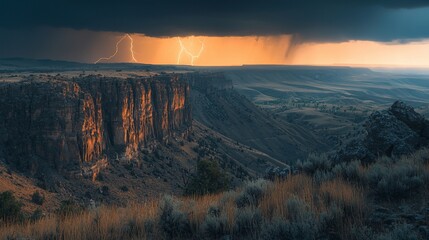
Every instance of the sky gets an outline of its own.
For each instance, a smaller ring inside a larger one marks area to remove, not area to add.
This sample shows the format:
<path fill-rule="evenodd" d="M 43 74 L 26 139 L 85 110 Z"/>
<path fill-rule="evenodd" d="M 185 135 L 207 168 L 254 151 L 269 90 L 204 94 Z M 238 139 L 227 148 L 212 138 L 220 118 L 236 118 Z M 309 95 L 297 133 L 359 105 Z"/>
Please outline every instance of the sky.
<path fill-rule="evenodd" d="M 61 60 L 95 63 L 101 58 L 100 62 L 135 62 L 153 64 L 222 65 L 264 64 L 396 66 L 429 67 L 429 0 L 266 0 L 262 1 L 256 0 L 208 0 L 204 1 L 190 0 L 124 0 L 120 1 L 100 0 L 87 1 L 79 0 L 1 0 L 0 5 L 0 58 L 16 57 Z"/>

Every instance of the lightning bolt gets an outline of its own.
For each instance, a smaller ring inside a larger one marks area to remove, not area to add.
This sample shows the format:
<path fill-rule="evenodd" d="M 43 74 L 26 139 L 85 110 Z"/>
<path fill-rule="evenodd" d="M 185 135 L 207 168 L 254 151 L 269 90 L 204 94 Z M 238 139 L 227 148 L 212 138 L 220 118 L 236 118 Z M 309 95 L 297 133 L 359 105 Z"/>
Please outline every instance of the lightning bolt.
<path fill-rule="evenodd" d="M 131 57 L 134 62 L 138 62 L 137 61 L 134 55 L 133 43 L 133 39 L 129 34 L 125 34 L 116 44 L 116 49 L 114 54 L 108 57 L 104 57 L 100 58 L 96 61 L 95 60 L 94 64 L 100 63 L 98 62 L 105 60 L 107 61 L 111 59 L 116 56 L 119 50 L 119 45 L 125 38 L 129 38 L 130 42 L 130 49 Z"/>
<path fill-rule="evenodd" d="M 200 49 L 197 55 L 195 55 L 188 50 L 184 45 L 180 37 L 178 37 L 178 41 L 180 46 L 180 50 L 178 54 L 177 63 L 178 64 L 180 64 L 180 60 L 183 53 L 187 54 L 190 57 L 191 61 L 191 66 L 195 65 L 194 64 L 194 61 L 199 58 L 202 53 L 204 49 L 204 42 L 202 41 L 200 41 L 201 45 Z"/>

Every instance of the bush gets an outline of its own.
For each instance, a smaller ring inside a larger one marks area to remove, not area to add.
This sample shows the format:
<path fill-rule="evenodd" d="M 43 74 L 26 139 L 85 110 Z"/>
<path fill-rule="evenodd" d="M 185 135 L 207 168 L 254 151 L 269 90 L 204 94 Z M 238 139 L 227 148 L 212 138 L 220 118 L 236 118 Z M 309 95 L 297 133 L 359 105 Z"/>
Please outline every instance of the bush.
<path fill-rule="evenodd" d="M 217 193 L 229 189 L 229 179 L 225 173 L 223 172 L 215 161 L 202 160 L 197 163 L 197 171 L 195 175 L 191 178 L 189 182 L 185 187 L 185 195 L 200 195 L 212 193 Z"/>
<path fill-rule="evenodd" d="M 43 205 L 45 199 L 43 195 L 41 195 L 39 191 L 37 191 L 33 193 L 31 197 L 31 201 L 36 204 L 41 205 Z"/>
<path fill-rule="evenodd" d="M 414 161 L 423 164 L 429 164 L 429 148 L 423 148 L 415 152 L 407 158 L 411 158 Z"/>
<path fill-rule="evenodd" d="M 268 222 L 263 226 L 260 239 L 263 240 L 275 240 L 279 239 L 298 240 L 312 240 L 317 239 L 318 235 L 318 231 L 317 226 L 313 219 L 304 220 L 296 221 L 288 221 L 281 219 L 276 219 L 271 222 Z"/>
<path fill-rule="evenodd" d="M 375 235 L 373 230 L 370 228 L 366 226 L 353 226 L 351 229 L 351 239 L 354 240 L 363 240 L 361 239 L 370 240 L 375 240 L 376 235 Z"/>
<path fill-rule="evenodd" d="M 143 232 L 142 226 L 137 223 L 136 219 L 131 218 L 131 219 L 128 220 L 128 223 L 122 226 L 121 233 L 122 237 L 128 236 L 126 237 L 131 238 L 132 238 L 136 236 L 140 236 L 138 235 Z"/>
<path fill-rule="evenodd" d="M 219 207 L 215 206 L 210 206 L 207 213 L 207 216 L 216 217 L 220 217 L 221 211 Z"/>
<path fill-rule="evenodd" d="M 413 230 L 413 226 L 408 224 L 404 224 L 400 225 L 395 225 L 392 230 L 387 233 L 382 235 L 375 239 L 380 240 L 418 240 L 419 238 L 416 232 L 414 231 Z"/>
<path fill-rule="evenodd" d="M 332 163 L 331 162 L 328 158 L 326 154 L 309 154 L 306 161 L 302 162 L 303 163 L 299 162 L 297 164 L 298 169 L 310 175 L 312 175 L 318 171 L 326 171 L 324 172 L 330 171 L 332 167 Z"/>
<path fill-rule="evenodd" d="M 80 214 L 82 211 L 83 213 L 84 208 L 72 200 L 65 200 L 60 202 L 60 208 L 57 210 L 59 215 L 63 217 Z"/>
<path fill-rule="evenodd" d="M 360 161 L 353 161 L 351 162 L 344 162 L 336 165 L 332 170 L 334 174 L 341 177 L 345 180 L 349 181 L 353 181 L 357 182 L 361 181 L 362 177 L 359 169 L 361 165 Z"/>
<path fill-rule="evenodd" d="M 324 182 L 332 180 L 335 178 L 335 174 L 333 172 L 329 171 L 320 170 L 316 170 L 313 174 L 313 182 L 317 184 L 322 184 Z"/>
<path fill-rule="evenodd" d="M 259 180 L 247 183 L 243 190 L 237 197 L 235 202 L 236 202 L 237 207 L 242 208 L 242 207 L 251 206 L 257 207 L 258 206 L 260 201 L 265 194 L 266 190 L 267 190 L 270 183 L 268 181 L 261 179 L 259 179 Z"/>
<path fill-rule="evenodd" d="M 37 208 L 32 214 L 30 218 L 31 221 L 36 221 L 42 218 L 43 217 L 43 213 L 41 209 L 39 208 Z"/>
<path fill-rule="evenodd" d="M 288 239 L 299 239 L 306 240 L 315 239 L 318 233 L 318 223 L 317 218 L 314 213 L 309 210 L 309 206 L 301 200 L 297 198 L 292 198 L 287 201 L 286 205 L 288 213 L 288 217 L 290 220 L 288 234 Z"/>
<path fill-rule="evenodd" d="M 412 195 L 411 193 L 418 191 L 424 184 L 424 172 L 417 166 L 413 164 L 409 163 L 386 164 L 376 163 L 369 170 L 367 176 L 368 182 L 375 192 L 378 197 L 383 198 L 389 199 L 396 198 L 404 198 Z"/>
<path fill-rule="evenodd" d="M 128 192 L 129 190 L 130 189 L 126 186 L 122 186 L 121 188 L 120 186 L 120 190 L 123 192 Z"/>
<path fill-rule="evenodd" d="M 213 215 L 209 213 L 206 217 L 204 221 L 201 226 L 201 231 L 204 238 L 209 239 L 219 239 L 226 235 L 228 233 L 227 224 L 227 219 L 223 216 L 213 216 Z"/>
<path fill-rule="evenodd" d="M 289 223 L 282 219 L 276 219 L 271 222 L 269 222 L 265 223 L 262 229 L 260 239 L 263 240 L 271 240 L 286 239 L 290 239 L 286 237 L 289 236 L 290 231 L 290 227 Z"/>
<path fill-rule="evenodd" d="M 22 216 L 21 209 L 22 204 L 16 200 L 11 191 L 6 191 L 1 193 L 0 194 L 0 219 L 11 220 L 15 220 L 21 217 Z"/>
<path fill-rule="evenodd" d="M 235 236 L 240 239 L 245 237 L 247 239 L 257 239 L 257 237 L 260 231 L 260 229 L 262 222 L 262 217 L 261 213 L 259 209 L 254 209 L 244 208 L 246 209 L 239 210 L 236 216 L 235 217 L 235 223 L 233 231 Z"/>
<path fill-rule="evenodd" d="M 101 192 L 104 196 L 108 196 L 110 194 L 109 187 L 104 185 L 103 187 L 102 185 Z"/>
<path fill-rule="evenodd" d="M 323 234 L 325 236 L 329 239 L 340 239 L 340 235 L 339 234 L 342 229 L 342 225 L 344 214 L 343 210 L 335 205 L 331 205 L 327 210 L 328 211 L 324 212 L 320 215 L 319 226 L 319 234 Z"/>
<path fill-rule="evenodd" d="M 155 226 L 155 222 L 151 219 L 146 219 L 144 222 L 144 231 L 146 234 L 147 235 L 152 235 L 154 232 Z"/>
<path fill-rule="evenodd" d="M 160 228 L 167 237 L 168 239 L 177 238 L 182 238 L 191 237 L 192 233 L 190 222 L 187 217 L 183 212 L 179 210 L 179 204 L 170 196 L 164 196 L 161 202 L 160 209 L 160 213 L 159 220 L 158 224 Z"/>

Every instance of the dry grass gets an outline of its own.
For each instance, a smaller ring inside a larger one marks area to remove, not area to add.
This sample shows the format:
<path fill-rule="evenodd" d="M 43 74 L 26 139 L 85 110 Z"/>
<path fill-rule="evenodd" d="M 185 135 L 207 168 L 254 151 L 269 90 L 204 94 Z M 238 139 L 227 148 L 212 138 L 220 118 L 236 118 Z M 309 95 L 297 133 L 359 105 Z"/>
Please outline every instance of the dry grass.
<path fill-rule="evenodd" d="M 218 194 L 214 195 L 210 195 L 196 196 L 188 198 L 184 198 L 182 199 L 185 204 L 182 208 L 184 212 L 188 213 L 188 218 L 193 226 L 197 229 L 199 228 L 201 224 L 204 220 L 207 214 L 209 207 L 217 205 L 219 201 L 222 196 L 222 194 Z"/>
<path fill-rule="evenodd" d="M 144 204 L 136 205 L 131 205 L 125 208 L 109 207 L 103 206 L 95 210 L 87 211 L 80 214 L 62 217 L 55 215 L 49 215 L 35 222 L 12 225 L 6 225 L 0 228 L 0 239 L 7 239 L 7 237 L 12 237 L 16 238 L 23 237 L 29 237 L 37 239 L 44 239 L 54 237 L 58 237 L 64 239 L 120 239 L 129 230 L 125 228 L 131 223 L 135 223 L 136 226 L 144 226 L 145 220 L 156 218 L 158 209 L 158 200 Z M 135 230 L 135 234 L 139 237 L 145 237 L 145 228 Z"/>
<path fill-rule="evenodd" d="M 324 203 L 333 203 L 338 205 L 351 213 L 360 214 L 354 217 L 361 217 L 365 209 L 365 196 L 363 188 L 351 184 L 346 182 L 339 179 L 335 179 L 330 181 L 324 182 L 320 185 L 319 191 L 319 195 L 324 198 Z"/>
<path fill-rule="evenodd" d="M 285 180 L 267 184 L 259 184 L 253 183 L 236 190 L 213 195 L 183 197 L 175 198 L 174 210 L 171 214 L 171 218 L 178 217 L 171 222 L 186 230 L 185 238 L 191 235 L 198 240 L 205 237 L 209 234 L 226 234 L 240 238 L 235 231 L 238 224 L 237 219 L 244 216 L 242 213 L 251 211 L 260 212 L 263 219 L 258 223 L 257 230 L 251 227 L 249 236 L 262 234 L 254 231 L 263 231 L 280 219 L 285 224 L 295 221 L 306 221 L 288 227 L 311 226 L 317 226 L 318 234 L 334 234 L 337 239 L 353 239 L 351 232 L 352 227 L 363 226 L 371 209 L 371 202 L 376 201 L 373 197 L 374 190 L 368 182 L 368 176 L 375 167 L 385 165 L 389 167 L 414 166 L 424 179 L 422 198 L 427 198 L 428 194 L 429 170 L 428 150 L 424 150 L 411 156 L 395 161 L 386 159 L 368 166 L 356 166 L 357 178 L 348 179 L 340 174 L 322 181 L 315 176 L 300 174 L 290 176 Z M 17 238 L 46 239 L 167 239 L 166 230 L 161 227 L 162 199 L 154 199 L 146 203 L 132 204 L 126 207 L 102 206 L 96 209 L 69 216 L 49 215 L 34 222 L 25 222 L 20 224 L 0 223 L 0 239 Z M 237 200 L 245 194 L 257 193 L 259 191 L 264 192 L 256 202 L 242 206 Z M 218 218 L 212 216 L 208 217 L 208 212 L 211 208 L 221 212 Z M 211 229 L 207 232 L 207 224 L 211 224 Z M 300 218 L 296 218 L 296 213 L 301 214 Z"/>
<path fill-rule="evenodd" d="M 54 215 L 49 215 L 35 222 L 30 223 L 7 225 L 0 227 L 0 240 L 9 237 L 30 237 L 38 239 L 53 237 L 58 237 L 62 239 L 146 239 L 150 237 L 148 233 L 150 229 L 145 229 L 147 221 L 151 221 L 154 226 L 152 237 L 159 238 L 163 236 L 156 227 L 159 217 L 159 199 L 142 204 L 130 205 L 126 208 L 103 206 L 93 210 L 89 210 L 77 215 L 62 217 Z M 365 195 L 363 190 L 339 179 L 316 185 L 311 177 L 304 175 L 295 175 L 284 181 L 276 182 L 270 186 L 258 206 L 264 218 L 269 221 L 275 217 L 288 218 L 286 202 L 292 198 L 298 198 L 305 202 L 317 216 L 328 209 L 329 205 L 333 203 L 347 211 L 351 212 L 355 218 L 345 224 L 347 228 L 353 222 L 360 222 L 363 217 L 365 206 Z M 228 192 L 224 194 L 210 195 L 195 197 L 180 198 L 180 210 L 187 214 L 192 230 L 197 232 L 207 216 L 208 209 L 212 206 L 217 206 L 222 210 L 222 214 L 227 220 L 227 228 L 232 232 L 237 211 L 235 200 L 238 194 L 237 192 Z"/>
<path fill-rule="evenodd" d="M 311 206 L 314 206 L 313 201 L 314 200 L 313 195 L 315 187 L 312 181 L 311 177 L 304 175 L 295 175 L 287 179 L 287 181 L 279 181 L 274 184 L 269 190 L 269 194 L 266 195 L 261 202 L 260 206 L 262 213 L 266 218 L 270 219 L 275 217 L 279 217 L 284 218 L 288 216 L 286 207 L 285 203 L 292 197 L 297 197 L 303 200 Z"/>
<path fill-rule="evenodd" d="M 58 200 L 55 195 L 55 194 L 36 186 L 34 182 L 30 179 L 19 173 L 13 172 L 9 172 L 5 166 L 0 163 L 0 188 L 1 192 L 6 191 L 12 191 L 15 197 L 28 203 L 23 206 L 23 211 L 28 212 L 32 212 L 35 208 L 40 208 L 45 211 L 49 209 L 45 206 L 50 206 L 55 208 L 58 207 Z M 36 204 L 31 201 L 31 195 L 37 191 L 43 195 L 45 204 L 41 206 Z"/>

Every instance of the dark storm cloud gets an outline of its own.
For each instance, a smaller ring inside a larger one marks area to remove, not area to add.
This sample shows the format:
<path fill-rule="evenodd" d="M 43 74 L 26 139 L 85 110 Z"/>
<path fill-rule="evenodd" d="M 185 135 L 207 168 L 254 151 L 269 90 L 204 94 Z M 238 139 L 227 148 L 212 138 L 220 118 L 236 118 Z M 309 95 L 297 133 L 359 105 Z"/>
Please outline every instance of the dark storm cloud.
<path fill-rule="evenodd" d="M 79 1 L 27 0 L 2 0 L 0 4 L 0 27 L 11 28 L 26 28 L 40 26 L 58 27 L 136 33 L 141 33 L 151 36 L 210 35 L 220 36 L 233 35 L 258 35 L 297 34 L 301 41 L 340 41 L 352 39 L 359 39 L 383 41 L 416 39 L 429 37 L 429 1 L 425 0 L 285 0 L 236 1 L 232 0 L 203 1 L 157 0 L 135 1 L 131 0 Z"/>

